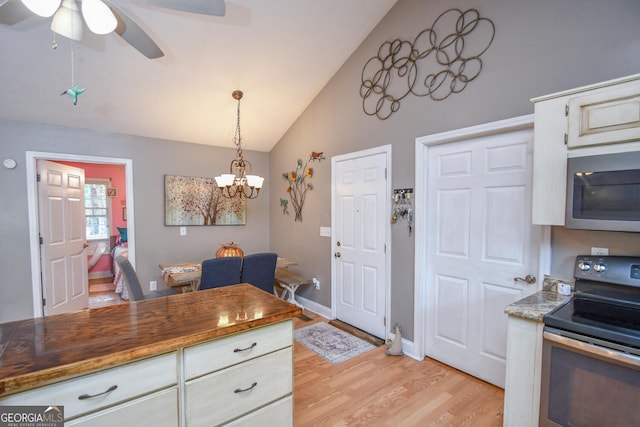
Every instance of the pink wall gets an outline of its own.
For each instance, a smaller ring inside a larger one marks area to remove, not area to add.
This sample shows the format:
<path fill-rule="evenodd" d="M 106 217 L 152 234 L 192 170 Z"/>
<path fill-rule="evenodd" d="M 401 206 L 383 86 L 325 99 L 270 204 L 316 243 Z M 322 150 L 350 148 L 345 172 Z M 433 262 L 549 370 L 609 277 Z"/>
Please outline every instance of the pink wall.
<path fill-rule="evenodd" d="M 111 199 L 111 212 L 112 216 L 111 220 L 112 226 L 111 235 L 119 236 L 116 227 L 127 228 L 127 222 L 123 217 L 123 208 L 126 207 L 126 178 L 124 165 L 102 164 L 98 164 L 64 161 L 55 161 L 58 163 L 80 168 L 85 170 L 85 178 L 111 179 L 111 187 L 116 189 L 117 195 Z M 110 271 L 112 262 L 111 255 L 107 253 L 103 255 L 96 265 L 89 271 L 92 273 Z"/>

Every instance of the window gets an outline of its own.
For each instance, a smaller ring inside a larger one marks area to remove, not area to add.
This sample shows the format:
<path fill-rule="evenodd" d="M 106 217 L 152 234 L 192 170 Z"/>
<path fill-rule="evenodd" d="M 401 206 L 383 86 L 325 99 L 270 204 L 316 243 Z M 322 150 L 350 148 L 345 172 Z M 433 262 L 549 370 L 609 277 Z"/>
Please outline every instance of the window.
<path fill-rule="evenodd" d="M 110 235 L 110 200 L 107 196 L 108 180 L 87 179 L 85 185 L 85 203 L 86 225 L 86 240 L 108 239 Z"/>

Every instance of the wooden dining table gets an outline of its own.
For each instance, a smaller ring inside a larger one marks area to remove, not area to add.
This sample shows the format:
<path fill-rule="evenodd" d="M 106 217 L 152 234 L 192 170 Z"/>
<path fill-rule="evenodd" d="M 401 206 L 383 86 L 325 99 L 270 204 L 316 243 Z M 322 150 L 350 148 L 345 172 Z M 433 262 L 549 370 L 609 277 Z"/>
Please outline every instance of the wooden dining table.
<path fill-rule="evenodd" d="M 164 263 L 159 265 L 166 284 L 171 287 L 180 289 L 182 292 L 195 291 L 198 289 L 200 283 L 202 262 L 175 262 L 173 263 Z M 297 265 L 296 261 L 286 258 L 278 257 L 276 265 L 276 269 L 285 268 L 291 266 Z"/>

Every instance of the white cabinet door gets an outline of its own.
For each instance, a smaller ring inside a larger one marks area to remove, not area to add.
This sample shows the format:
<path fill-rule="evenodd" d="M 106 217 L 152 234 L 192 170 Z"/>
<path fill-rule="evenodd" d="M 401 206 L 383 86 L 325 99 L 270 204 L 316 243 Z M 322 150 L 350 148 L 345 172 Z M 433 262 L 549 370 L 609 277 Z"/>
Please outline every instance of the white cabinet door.
<path fill-rule="evenodd" d="M 581 96 L 570 98 L 568 105 L 568 118 L 569 122 L 568 137 L 568 148 L 574 148 L 604 144 L 612 144 L 631 141 L 640 139 L 640 79 L 618 85 L 588 92 Z"/>
<path fill-rule="evenodd" d="M 508 336 L 507 359 L 504 410 L 504 427 L 537 427 L 539 418 L 541 375 L 543 332 L 543 323 L 512 316 L 510 316 L 508 322 Z"/>
<path fill-rule="evenodd" d="M 565 220 L 567 162 L 567 147 L 564 141 L 567 130 L 567 120 L 565 114 L 567 98 L 555 98 L 535 103 L 535 115 L 533 161 L 532 214 L 532 223 L 539 225 L 564 225 Z"/>

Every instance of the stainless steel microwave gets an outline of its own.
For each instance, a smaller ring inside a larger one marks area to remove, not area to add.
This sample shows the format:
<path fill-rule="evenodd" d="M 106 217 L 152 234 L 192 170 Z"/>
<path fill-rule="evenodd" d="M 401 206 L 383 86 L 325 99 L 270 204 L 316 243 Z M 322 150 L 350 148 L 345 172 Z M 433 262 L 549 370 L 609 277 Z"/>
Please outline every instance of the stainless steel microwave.
<path fill-rule="evenodd" d="M 634 152 L 607 154 L 568 158 L 567 200 L 565 224 L 567 228 L 599 230 L 640 232 L 640 151 Z"/>

